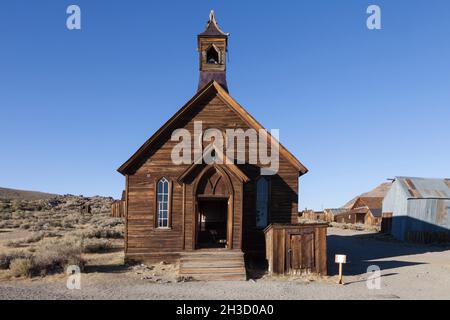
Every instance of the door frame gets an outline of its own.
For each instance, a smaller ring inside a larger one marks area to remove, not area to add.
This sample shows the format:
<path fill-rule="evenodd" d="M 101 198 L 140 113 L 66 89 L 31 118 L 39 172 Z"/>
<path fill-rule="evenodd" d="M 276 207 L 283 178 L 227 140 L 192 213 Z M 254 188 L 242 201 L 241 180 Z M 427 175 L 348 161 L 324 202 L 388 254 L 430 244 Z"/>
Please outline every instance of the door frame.
<path fill-rule="evenodd" d="M 192 191 L 194 191 L 192 195 L 194 199 L 193 213 L 192 218 L 192 233 L 192 250 L 198 250 L 197 244 L 198 228 L 199 200 L 214 199 L 228 199 L 227 220 L 227 244 L 226 249 L 233 250 L 233 240 L 234 218 L 234 189 L 233 184 L 231 179 L 224 168 L 218 166 L 212 165 L 214 166 L 206 166 L 195 179 Z M 227 194 L 214 195 L 210 194 L 206 195 L 202 194 L 197 194 L 197 190 L 199 183 L 202 179 L 210 170 L 216 170 L 221 176 L 224 180 L 226 185 L 227 190 Z"/>
<path fill-rule="evenodd" d="M 204 202 L 221 201 L 226 202 L 227 206 L 227 214 L 226 212 L 227 225 L 226 229 L 227 239 L 226 248 L 217 248 L 220 250 L 227 249 L 231 249 L 232 245 L 232 230 L 233 226 L 232 221 L 232 215 L 233 213 L 230 204 L 232 197 L 230 196 L 223 196 L 203 195 L 201 194 L 196 196 L 195 207 L 194 228 L 195 232 L 194 243 L 194 250 L 202 250 L 198 246 L 199 224 L 200 206 L 200 202 Z M 212 250 L 215 248 L 211 248 L 207 250 Z"/>

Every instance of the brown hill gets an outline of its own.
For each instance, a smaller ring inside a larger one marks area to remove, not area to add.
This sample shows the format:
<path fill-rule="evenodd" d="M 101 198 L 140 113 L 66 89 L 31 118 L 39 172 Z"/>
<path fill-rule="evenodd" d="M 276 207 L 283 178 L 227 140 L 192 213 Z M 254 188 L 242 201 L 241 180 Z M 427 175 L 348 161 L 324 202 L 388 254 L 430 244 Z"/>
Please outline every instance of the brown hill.
<path fill-rule="evenodd" d="M 352 207 L 356 200 L 361 197 L 366 198 L 384 198 L 387 193 L 389 190 L 392 184 L 391 182 L 386 182 L 381 184 L 372 190 L 364 193 L 354 198 L 348 202 L 342 207 L 344 208 L 348 208 Z"/>
<path fill-rule="evenodd" d="M 34 191 L 30 191 L 20 190 L 5 188 L 0 188 L 0 199 L 7 200 L 29 200 L 27 201 L 36 200 L 46 200 L 54 197 L 58 195 L 46 193 Z"/>

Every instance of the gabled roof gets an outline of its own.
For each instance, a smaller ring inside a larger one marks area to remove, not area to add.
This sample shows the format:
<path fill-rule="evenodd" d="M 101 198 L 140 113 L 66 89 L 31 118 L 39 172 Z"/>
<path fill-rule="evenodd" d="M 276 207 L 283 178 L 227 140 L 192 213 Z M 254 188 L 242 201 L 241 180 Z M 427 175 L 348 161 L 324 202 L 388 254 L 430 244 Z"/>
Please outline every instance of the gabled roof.
<path fill-rule="evenodd" d="M 382 213 L 382 204 L 384 197 L 369 197 L 359 196 L 351 208 L 350 212 L 360 213 L 370 211 L 374 217 L 381 217 Z"/>
<path fill-rule="evenodd" d="M 450 199 L 450 184 L 447 179 L 434 179 L 428 178 L 406 177 L 396 177 L 395 180 L 399 183 L 406 193 L 408 199 Z"/>
<path fill-rule="evenodd" d="M 346 213 L 350 210 L 346 208 L 330 208 L 328 209 L 324 209 L 324 211 L 329 212 L 334 215 L 338 215 L 344 213 Z"/>
<path fill-rule="evenodd" d="M 352 208 L 353 209 L 360 207 L 366 206 L 367 207 L 370 209 L 378 209 L 382 208 L 383 197 L 359 197 L 355 202 Z"/>
<path fill-rule="evenodd" d="M 204 31 L 197 36 L 208 36 L 206 37 L 212 36 L 210 37 L 216 36 L 227 37 L 229 34 L 222 31 L 218 25 L 215 17 L 214 10 L 211 10 L 209 17 L 209 20 L 206 27 Z"/>
<path fill-rule="evenodd" d="M 360 198 L 384 198 L 390 189 L 392 185 L 392 182 L 385 182 L 370 191 L 364 193 L 358 196 L 357 196 L 348 202 L 342 207 L 345 208 L 349 208 L 353 207 L 356 201 Z"/>
<path fill-rule="evenodd" d="M 259 132 L 260 129 L 264 129 L 264 127 L 259 123 L 241 106 L 236 102 L 220 84 L 213 80 L 209 83 L 201 90 L 199 91 L 177 112 L 152 136 L 137 150 L 135 154 L 131 157 L 121 166 L 116 170 L 124 175 L 129 173 L 136 169 L 136 164 L 138 164 L 160 137 L 170 129 L 174 127 L 179 119 L 189 111 L 203 97 L 211 93 L 215 93 L 224 101 L 226 105 L 240 116 L 240 117 L 249 127 L 254 129 Z M 269 141 L 274 144 L 279 144 L 279 153 L 294 167 L 299 171 L 300 175 L 307 173 L 308 169 L 291 153 L 280 143 L 266 131 L 265 132 Z"/>

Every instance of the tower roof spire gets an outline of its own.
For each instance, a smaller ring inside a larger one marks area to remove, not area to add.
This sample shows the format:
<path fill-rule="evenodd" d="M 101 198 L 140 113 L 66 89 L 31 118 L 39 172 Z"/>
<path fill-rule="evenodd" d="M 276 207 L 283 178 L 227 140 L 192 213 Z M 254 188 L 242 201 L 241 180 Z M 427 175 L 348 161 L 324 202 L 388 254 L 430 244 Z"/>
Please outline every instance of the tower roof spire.
<path fill-rule="evenodd" d="M 226 62 L 228 39 L 228 33 L 223 32 L 218 25 L 215 16 L 214 10 L 210 10 L 209 19 L 205 30 L 198 35 L 198 48 L 200 64 L 200 78 L 198 88 L 199 91 L 207 84 L 213 80 L 220 84 L 227 92 L 228 90 L 226 78 Z"/>
<path fill-rule="evenodd" d="M 228 36 L 229 34 L 222 31 L 218 25 L 218 24 L 216 20 L 214 10 L 211 10 L 209 16 L 209 20 L 205 29 L 202 33 L 199 34 L 199 36 Z"/>

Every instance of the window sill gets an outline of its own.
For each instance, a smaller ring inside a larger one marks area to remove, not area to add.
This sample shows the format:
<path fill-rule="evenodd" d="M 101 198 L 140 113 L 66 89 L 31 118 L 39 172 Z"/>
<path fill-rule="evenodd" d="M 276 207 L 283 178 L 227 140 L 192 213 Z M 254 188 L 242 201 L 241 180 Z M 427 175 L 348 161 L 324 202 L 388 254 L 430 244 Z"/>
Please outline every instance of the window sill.
<path fill-rule="evenodd" d="M 155 228 L 154 229 L 154 230 L 160 232 L 170 231 L 173 229 L 170 227 L 157 227 Z"/>

